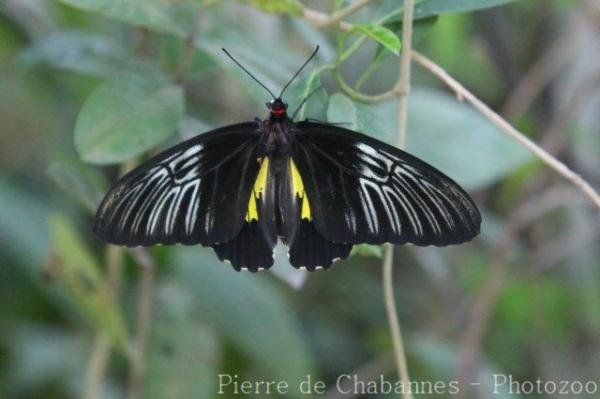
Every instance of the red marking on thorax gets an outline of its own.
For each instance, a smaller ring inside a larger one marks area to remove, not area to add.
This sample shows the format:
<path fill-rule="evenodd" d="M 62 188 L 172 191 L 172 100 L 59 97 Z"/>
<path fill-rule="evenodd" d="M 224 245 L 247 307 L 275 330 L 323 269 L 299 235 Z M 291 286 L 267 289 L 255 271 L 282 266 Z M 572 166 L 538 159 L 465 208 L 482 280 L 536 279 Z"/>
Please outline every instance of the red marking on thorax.
<path fill-rule="evenodd" d="M 281 116 L 285 114 L 286 112 L 285 108 L 281 107 L 282 108 L 275 108 L 271 109 L 271 113 L 276 116 Z"/>

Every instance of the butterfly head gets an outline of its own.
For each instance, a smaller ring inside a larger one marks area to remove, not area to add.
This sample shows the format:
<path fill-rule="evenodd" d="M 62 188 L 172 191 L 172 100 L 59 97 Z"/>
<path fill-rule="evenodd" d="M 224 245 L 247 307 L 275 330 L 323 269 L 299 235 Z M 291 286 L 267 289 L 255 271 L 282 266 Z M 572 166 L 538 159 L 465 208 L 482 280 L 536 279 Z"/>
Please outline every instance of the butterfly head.
<path fill-rule="evenodd" d="M 270 112 L 271 116 L 276 117 L 282 117 L 286 115 L 286 111 L 288 106 L 288 104 L 280 98 L 276 98 L 276 99 L 269 101 L 271 102 L 266 103 L 266 105 Z"/>

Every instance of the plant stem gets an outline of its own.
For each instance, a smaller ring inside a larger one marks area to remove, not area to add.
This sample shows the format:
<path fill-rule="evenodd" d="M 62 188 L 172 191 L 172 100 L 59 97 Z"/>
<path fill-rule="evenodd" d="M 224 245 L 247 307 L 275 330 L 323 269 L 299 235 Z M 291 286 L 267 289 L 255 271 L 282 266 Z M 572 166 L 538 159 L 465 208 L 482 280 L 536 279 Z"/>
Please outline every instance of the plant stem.
<path fill-rule="evenodd" d="M 440 66 L 415 50 L 410 51 L 413 60 L 432 73 L 452 89 L 453 89 L 459 99 L 465 99 L 471 103 L 475 108 L 499 128 L 502 133 L 508 135 L 531 152 L 558 173 L 574 185 L 590 199 L 596 206 L 600 208 L 600 195 L 594 190 L 590 184 L 574 172 L 563 163 L 554 157 L 538 145 L 533 142 L 522 133 L 517 130 L 499 115 L 493 111 L 484 103 L 452 77 Z M 310 22 L 317 26 L 324 20 L 328 18 L 326 14 L 305 7 L 304 12 L 304 18 Z M 344 21 L 340 21 L 339 26 L 342 31 L 348 32 L 352 30 L 353 24 Z"/>
<path fill-rule="evenodd" d="M 502 133 L 510 137 L 528 150 L 534 155 L 540 159 L 547 165 L 574 185 L 581 191 L 600 209 L 600 195 L 594 190 L 590 184 L 564 164 L 520 132 L 498 114 L 469 91 L 460 83 L 449 75 L 445 70 L 423 55 L 413 50 L 412 57 L 416 62 L 432 73 L 453 90 L 459 98 L 463 98 L 470 103 L 482 114 L 501 130 Z"/>
<path fill-rule="evenodd" d="M 142 397 L 144 366 L 144 362 L 150 324 L 152 316 L 152 309 L 154 294 L 155 271 L 156 267 L 152 257 L 145 249 L 134 249 L 129 252 L 134 256 L 136 262 L 140 267 L 140 279 L 138 291 L 138 299 L 136 313 L 136 325 L 134 342 L 130 360 L 131 364 L 129 376 L 128 395 L 128 399 L 137 399 Z"/>
<path fill-rule="evenodd" d="M 392 338 L 394 351 L 394 357 L 399 379 L 404 387 L 410 388 L 410 380 L 406 357 L 400 324 L 397 314 L 393 284 L 393 246 L 389 245 L 385 251 L 383 266 L 383 278 L 384 300 Z M 403 393 L 405 399 L 410 399 L 414 398 L 410 389 Z"/>
<path fill-rule="evenodd" d="M 413 23 L 414 0 L 405 0 L 404 4 L 403 27 L 402 34 L 403 50 L 401 56 L 400 76 L 397 86 L 397 90 L 399 97 L 398 124 L 397 147 L 404 148 L 406 134 L 408 107 L 408 97 L 410 90 L 411 66 L 412 39 Z"/>
<path fill-rule="evenodd" d="M 97 399 L 102 397 L 101 390 L 112 346 L 112 342 L 106 334 L 100 332 L 95 336 L 92 352 L 89 361 L 86 373 L 86 383 L 83 397 L 86 399 Z M 124 251 L 122 247 L 111 245 L 107 245 L 105 250 L 106 256 L 107 282 L 106 282 L 110 296 L 114 302 L 118 302 L 119 293 L 121 285 L 124 256 Z M 134 165 L 130 163 L 126 163 L 121 168 L 120 175 L 127 173 Z"/>
<path fill-rule="evenodd" d="M 97 399 L 102 397 L 101 392 L 102 385 L 109 356 L 111 347 L 110 338 L 104 334 L 100 333 L 95 336 L 92 354 L 89 361 L 86 376 L 86 380 L 85 391 L 83 397 L 85 399 Z"/>
<path fill-rule="evenodd" d="M 357 0 L 341 10 L 337 11 L 326 20 L 322 23 L 320 27 L 323 28 L 329 27 L 339 23 L 342 19 L 354 13 L 368 4 L 374 0 Z"/>
<path fill-rule="evenodd" d="M 394 349 L 394 355 L 400 381 L 401 381 L 403 386 L 409 389 L 403 393 L 405 399 L 412 399 L 413 397 L 410 387 L 410 379 L 403 340 L 395 302 L 393 282 L 393 261 L 394 247 L 389 245 L 385 253 L 383 264 L 383 279 L 384 299 L 391 332 Z M 403 32 L 403 50 L 400 65 L 400 76 L 397 86 L 399 98 L 398 115 L 397 147 L 403 148 L 406 134 L 407 110 L 407 101 L 410 90 L 410 60 L 412 37 L 412 21 L 414 6 L 414 0 L 404 0 Z"/>

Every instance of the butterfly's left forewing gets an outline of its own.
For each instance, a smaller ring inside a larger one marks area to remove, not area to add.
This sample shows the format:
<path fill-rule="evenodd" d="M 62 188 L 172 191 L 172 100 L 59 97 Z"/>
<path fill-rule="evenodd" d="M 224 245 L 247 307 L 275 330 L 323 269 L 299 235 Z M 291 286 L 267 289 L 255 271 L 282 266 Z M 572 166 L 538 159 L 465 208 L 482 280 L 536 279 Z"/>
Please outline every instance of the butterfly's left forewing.
<path fill-rule="evenodd" d="M 107 242 L 129 246 L 178 243 L 209 245 L 229 241 L 240 233 L 247 211 L 251 191 L 260 167 L 257 157 L 257 146 L 259 135 L 259 125 L 255 123 L 245 123 L 226 127 L 198 136 L 180 144 L 154 157 L 119 180 L 104 198 L 97 212 L 94 229 L 96 233 Z"/>
<path fill-rule="evenodd" d="M 360 243 L 381 244 L 387 242 L 396 244 L 409 243 L 420 245 L 447 245 L 468 241 L 478 234 L 481 221 L 480 213 L 473 201 L 458 184 L 430 165 L 396 148 L 359 133 L 331 125 L 311 122 L 299 122 L 297 128 L 295 148 L 293 158 L 301 174 L 316 228 L 324 237 L 332 242 L 354 244 Z"/>

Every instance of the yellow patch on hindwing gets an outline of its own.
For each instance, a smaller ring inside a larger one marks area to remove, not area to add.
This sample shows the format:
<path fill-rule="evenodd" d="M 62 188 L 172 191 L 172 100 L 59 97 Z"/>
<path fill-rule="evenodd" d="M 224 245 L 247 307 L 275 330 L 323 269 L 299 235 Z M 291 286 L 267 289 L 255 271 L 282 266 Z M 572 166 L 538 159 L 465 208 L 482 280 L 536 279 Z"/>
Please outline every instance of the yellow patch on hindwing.
<path fill-rule="evenodd" d="M 247 223 L 253 220 L 258 220 L 259 217 L 258 212 L 257 201 L 260 196 L 264 196 L 266 188 L 267 182 L 269 160 L 267 156 L 263 158 L 258 158 L 257 160 L 260 164 L 260 168 L 257 177 L 253 186 L 249 201 L 247 213 L 245 219 Z"/>
<path fill-rule="evenodd" d="M 302 202 L 301 215 L 301 219 L 311 220 L 311 213 L 308 198 L 306 194 L 301 176 L 293 160 L 290 157 L 290 166 L 292 182 L 292 187 L 293 193 L 297 195 Z"/>

